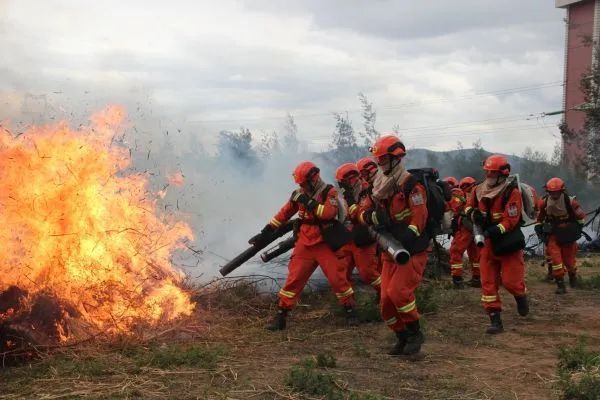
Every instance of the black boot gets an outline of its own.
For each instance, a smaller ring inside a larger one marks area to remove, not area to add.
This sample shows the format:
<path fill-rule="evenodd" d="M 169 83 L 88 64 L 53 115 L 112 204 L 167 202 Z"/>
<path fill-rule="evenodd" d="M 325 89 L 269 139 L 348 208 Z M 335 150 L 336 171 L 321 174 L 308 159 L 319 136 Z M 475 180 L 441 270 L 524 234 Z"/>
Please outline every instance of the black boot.
<path fill-rule="evenodd" d="M 266 327 L 267 330 L 274 331 L 282 330 L 286 329 L 286 320 L 288 312 L 288 310 L 286 309 L 279 308 L 272 322 L 268 325 Z"/>
<path fill-rule="evenodd" d="M 519 315 L 524 316 L 526 316 L 529 312 L 529 303 L 527 295 L 523 295 L 521 296 L 515 296 L 515 298 Z"/>
<path fill-rule="evenodd" d="M 354 306 L 345 306 L 345 313 L 346 317 L 347 325 L 352 326 L 358 326 L 360 322 L 358 315 Z"/>
<path fill-rule="evenodd" d="M 571 288 L 573 288 L 577 287 L 577 276 L 576 272 L 570 272 L 568 273 L 569 279 L 569 284 Z"/>
<path fill-rule="evenodd" d="M 489 334 L 497 334 L 503 332 L 503 326 L 501 318 L 501 313 L 500 311 L 497 311 L 489 313 L 490 322 L 491 322 L 490 326 L 486 329 L 486 333 Z"/>
<path fill-rule="evenodd" d="M 388 352 L 388 355 L 397 356 L 402 355 L 407 341 L 407 331 L 398 331 L 400 332 L 395 332 L 397 339 L 397 341 L 393 348 Z"/>
<path fill-rule="evenodd" d="M 403 350 L 402 355 L 415 355 L 420 352 L 421 346 L 424 342 L 425 338 L 420 328 L 420 324 L 419 320 L 406 324 L 406 343 Z"/>
<path fill-rule="evenodd" d="M 469 282 L 467 283 L 472 287 L 477 288 L 481 288 L 481 284 L 480 277 L 478 276 L 473 276 Z"/>
<path fill-rule="evenodd" d="M 462 276 L 454 276 L 452 277 L 453 287 L 455 289 L 463 289 L 464 287 L 464 282 Z"/>
<path fill-rule="evenodd" d="M 557 288 L 555 292 L 557 294 L 564 294 L 566 293 L 566 289 L 564 280 L 562 279 L 558 279 L 556 280 Z"/>

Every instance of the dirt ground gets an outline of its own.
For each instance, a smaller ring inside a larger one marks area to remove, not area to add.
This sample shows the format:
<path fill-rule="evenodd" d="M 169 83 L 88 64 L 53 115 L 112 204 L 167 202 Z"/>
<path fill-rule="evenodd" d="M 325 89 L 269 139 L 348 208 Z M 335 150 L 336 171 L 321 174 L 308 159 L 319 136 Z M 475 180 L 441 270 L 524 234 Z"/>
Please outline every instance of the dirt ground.
<path fill-rule="evenodd" d="M 505 333 L 491 337 L 483 332 L 488 322 L 479 302 L 479 289 L 452 290 L 448 276 L 441 282 L 431 282 L 433 297 L 427 300 L 438 309 L 423 316 L 427 339 L 424 349 L 426 356 L 422 361 L 409 361 L 387 356 L 386 351 L 394 343 L 394 337 L 381 322 L 364 323 L 358 327 L 347 328 L 330 293 L 309 293 L 289 320 L 289 330 L 272 334 L 263 329 L 274 309 L 272 300 L 258 296 L 250 287 L 239 287 L 199 296 L 200 308 L 193 321 L 165 330 L 143 346 L 124 339 L 116 343 L 89 343 L 53 352 L 23 366 L 0 369 L 0 399 L 27 398 L 45 399 L 68 398 L 275 399 L 463 399 L 531 400 L 559 398 L 557 365 L 559 346 L 574 345 L 579 337 L 585 337 L 588 347 L 600 349 L 600 291 L 596 289 L 577 289 L 560 296 L 554 294 L 554 285 L 543 280 L 545 270 L 538 260 L 528 262 L 528 284 L 531 301 L 531 314 L 524 318 L 517 315 L 513 298 L 503 290 Z M 290 385 L 290 371 L 324 355 L 335 359 L 335 366 L 319 369 L 332 378 L 336 395 L 318 395 L 295 391 Z M 594 259 L 579 269 L 584 277 L 600 275 L 600 259 Z M 367 305 L 371 294 L 365 286 L 360 301 Z"/>

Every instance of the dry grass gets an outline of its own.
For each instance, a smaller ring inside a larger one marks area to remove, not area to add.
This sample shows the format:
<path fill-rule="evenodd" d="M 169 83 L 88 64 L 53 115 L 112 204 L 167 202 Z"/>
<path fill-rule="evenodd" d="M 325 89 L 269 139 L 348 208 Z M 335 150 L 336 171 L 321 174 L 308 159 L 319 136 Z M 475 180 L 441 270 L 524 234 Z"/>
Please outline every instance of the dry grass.
<path fill-rule="evenodd" d="M 425 360 L 415 363 L 387 356 L 385 352 L 395 339 L 381 322 L 366 323 L 356 328 L 346 327 L 331 294 L 327 292 L 313 292 L 304 297 L 301 306 L 291 315 L 288 331 L 271 333 L 262 329 L 276 308 L 272 296 L 261 294 L 254 285 L 241 281 L 223 280 L 214 282 L 198 292 L 199 310 L 193 318 L 147 336 L 144 341 L 123 338 L 116 342 L 94 341 L 41 354 L 41 358 L 20 367 L 0 370 L 0 399 L 37 398 L 48 399 L 69 398 L 286 399 L 341 399 L 364 400 L 395 399 L 558 399 L 560 394 L 560 379 L 557 368 L 559 346 L 574 346 L 579 336 L 587 336 L 586 343 L 591 350 L 600 347 L 600 293 L 596 290 L 572 290 L 562 298 L 554 295 L 554 286 L 541 281 L 544 271 L 537 262 L 530 262 L 528 274 L 533 313 L 525 319 L 517 316 L 513 299 L 503 291 L 506 308 L 504 315 L 506 333 L 491 338 L 483 333 L 488 320 L 480 307 L 478 289 L 452 290 L 447 281 L 427 283 L 432 289 L 421 290 L 432 308 L 424 316 L 427 336 Z M 311 379 L 324 385 L 319 395 L 303 389 L 302 383 Z M 586 277 L 598 273 L 595 262 L 589 262 L 581 271 Z M 367 308 L 372 295 L 368 288 L 361 288 L 360 301 Z"/>

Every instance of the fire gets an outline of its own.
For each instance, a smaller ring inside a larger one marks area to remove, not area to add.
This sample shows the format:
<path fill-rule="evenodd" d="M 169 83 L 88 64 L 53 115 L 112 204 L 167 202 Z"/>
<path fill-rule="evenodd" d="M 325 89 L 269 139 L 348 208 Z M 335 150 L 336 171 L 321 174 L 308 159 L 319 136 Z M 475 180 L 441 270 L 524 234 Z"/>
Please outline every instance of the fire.
<path fill-rule="evenodd" d="M 114 140 L 122 130 L 125 114 L 123 108 L 112 106 L 92 116 L 90 125 L 73 130 L 64 122 L 51 126 L 33 127 L 17 137 L 5 129 L 0 129 L 0 293 L 15 285 L 31 298 L 49 293 L 63 305 L 64 313 L 99 332 L 112 333 L 128 333 L 141 324 L 157 324 L 190 314 L 194 307 L 189 296 L 181 287 L 183 276 L 171 263 L 171 255 L 193 236 L 188 224 L 157 214 L 156 197 L 148 189 L 147 176 L 126 171 L 131 162 L 128 149 L 116 144 Z"/>

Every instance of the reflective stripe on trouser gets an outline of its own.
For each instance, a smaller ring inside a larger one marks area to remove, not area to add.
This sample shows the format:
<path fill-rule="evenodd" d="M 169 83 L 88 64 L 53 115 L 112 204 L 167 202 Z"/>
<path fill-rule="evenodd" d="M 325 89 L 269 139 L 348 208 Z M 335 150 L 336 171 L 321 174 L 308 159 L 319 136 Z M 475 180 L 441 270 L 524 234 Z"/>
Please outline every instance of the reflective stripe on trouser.
<path fill-rule="evenodd" d="M 336 254 L 323 242 L 311 246 L 307 246 L 297 243 L 293 251 L 288 267 L 288 275 L 284 286 L 279 292 L 279 306 L 285 309 L 291 309 L 297 303 L 299 296 L 316 267 L 319 265 L 330 284 L 340 303 L 344 305 L 350 305 L 354 304 L 354 297 L 352 288 L 347 279 L 346 271 L 342 262 L 338 257 L 342 257 L 341 254 Z"/>
<path fill-rule="evenodd" d="M 462 266 L 463 264 L 463 256 L 466 250 L 468 254 L 470 262 L 479 262 L 479 250 L 473 241 L 472 233 L 467 230 L 464 226 L 460 226 L 453 238 L 450 247 L 450 262 L 451 266 L 458 265 L 460 264 L 461 268 L 451 268 L 451 272 L 452 276 L 462 276 L 463 272 Z"/>
<path fill-rule="evenodd" d="M 502 309 L 501 300 L 498 291 L 500 284 L 510 293 L 514 296 L 523 296 L 526 292 L 526 288 L 524 279 L 525 269 L 522 250 L 509 254 L 501 256 L 496 256 L 492 253 L 490 240 L 487 239 L 484 247 L 481 252 L 480 266 L 482 290 L 482 295 L 481 299 L 483 307 L 489 312 Z"/>
<path fill-rule="evenodd" d="M 353 268 L 356 267 L 363 282 L 371 285 L 378 291 L 382 280 L 378 270 L 379 260 L 377 254 L 377 246 L 375 243 L 365 247 L 358 247 L 353 243 L 349 243 L 342 248 L 341 251 L 344 255 L 343 261 L 349 276 Z"/>
<path fill-rule="evenodd" d="M 419 319 L 419 316 L 415 301 L 415 290 L 420 284 L 427 259 L 426 251 L 412 256 L 407 264 L 401 266 L 396 264 L 385 252 L 382 256 L 383 260 L 383 266 L 381 278 L 381 310 L 382 318 L 393 331 L 400 331 L 405 330 L 405 324 Z"/>
<path fill-rule="evenodd" d="M 565 271 L 572 272 L 576 272 L 576 255 L 578 248 L 578 246 L 576 242 L 566 245 L 560 245 L 557 243 L 555 235 L 549 235 L 546 251 L 551 261 L 552 269 L 552 276 L 557 279 L 564 279 Z"/>

